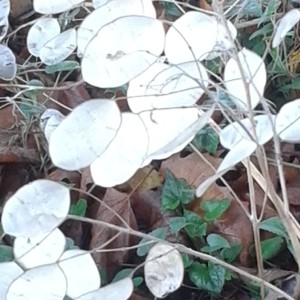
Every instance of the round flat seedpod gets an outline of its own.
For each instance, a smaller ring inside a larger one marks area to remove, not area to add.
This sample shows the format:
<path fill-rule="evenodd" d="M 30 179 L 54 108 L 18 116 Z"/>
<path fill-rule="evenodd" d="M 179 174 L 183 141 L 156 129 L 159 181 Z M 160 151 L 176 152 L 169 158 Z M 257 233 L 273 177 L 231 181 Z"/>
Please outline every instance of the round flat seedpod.
<path fill-rule="evenodd" d="M 288 103 L 283 106 L 282 107 L 278 113 L 276 119 L 276 132 L 282 140 L 287 142 L 294 143 L 299 143 L 300 139 L 300 117 L 299 119 L 300 113 L 300 99 L 296 99 Z"/>
<path fill-rule="evenodd" d="M 64 12 L 70 10 L 85 1 L 83 0 L 54 0 L 50 1 L 38 0 L 34 0 L 33 2 L 34 10 L 39 13 L 44 14 L 56 14 Z"/>
<path fill-rule="evenodd" d="M 6 299 L 7 292 L 10 286 L 14 280 L 21 276 L 24 271 L 21 268 L 17 263 L 13 262 L 3 262 L 1 263 L 0 264 L 0 275 L 1 273 L 0 280 L 0 299 Z"/>
<path fill-rule="evenodd" d="M 0 16 L 0 41 L 6 36 L 9 26 L 9 22 L 7 17 L 6 17 L 1 18 Z"/>
<path fill-rule="evenodd" d="M 7 18 L 10 12 L 10 1 L 8 0 L 0 0 L 0 20 L 4 20 L 2 19 Z"/>
<path fill-rule="evenodd" d="M 94 261 L 91 256 L 91 254 L 85 251 L 77 249 L 71 249 L 73 250 L 68 250 L 63 253 L 58 264 L 62 270 L 66 278 L 67 282 L 67 290 L 66 295 L 72 298 L 75 298 L 87 293 L 95 290 L 100 287 L 100 278 L 98 270 L 96 265 Z"/>
<path fill-rule="evenodd" d="M 206 125 L 214 109 L 212 109 L 200 117 L 198 109 L 194 107 L 190 108 L 181 108 L 165 109 L 142 112 L 140 116 L 144 123 L 149 137 L 149 144 L 147 156 L 143 164 L 146 165 L 152 160 L 157 159 L 164 159 L 182 150 L 194 137 L 199 130 Z"/>
<path fill-rule="evenodd" d="M 86 101 L 75 108 L 59 125 L 51 134 L 49 144 L 49 151 L 51 159 L 56 166 L 66 170 L 78 170 L 88 166 L 100 155 L 104 152 L 116 135 L 121 123 L 121 114 L 116 102 L 105 99 L 95 99 Z"/>
<path fill-rule="evenodd" d="M 0 44 L 0 78 L 4 80 L 11 80 L 15 77 L 17 70 L 16 60 L 14 55 L 13 53 L 7 46 Z"/>
<path fill-rule="evenodd" d="M 122 113 L 122 122 L 117 134 L 111 144 L 107 147 L 106 151 L 99 156 L 91 165 L 91 173 L 94 183 L 103 187 L 111 187 L 123 183 L 132 177 L 139 167 L 140 168 L 144 161 L 148 150 L 148 135 L 144 124 L 139 115 L 131 113 Z"/>
<path fill-rule="evenodd" d="M 30 54 L 31 54 L 36 57 L 39 57 L 39 52 L 42 47 L 48 42 L 58 35 L 60 34 L 60 26 L 57 19 L 47 17 L 49 18 L 42 18 L 37 20 L 29 30 L 27 37 L 27 48 Z"/>
<path fill-rule="evenodd" d="M 132 112 L 137 113 L 148 110 L 165 108 L 186 107 L 193 106 L 204 93 L 204 88 L 208 86 L 209 80 L 206 70 L 201 63 L 193 61 L 172 66 L 162 63 L 155 63 L 144 72 L 132 80 L 130 81 L 127 93 L 128 104 Z"/>
<path fill-rule="evenodd" d="M 102 27 L 86 47 L 82 61 L 82 75 L 84 80 L 92 85 L 103 88 L 110 88 L 122 86 L 147 69 L 152 64 L 156 61 L 163 51 L 165 35 L 163 24 L 159 20 L 143 16 L 128 16 L 121 17 Z"/>
<path fill-rule="evenodd" d="M 77 45 L 76 36 L 76 30 L 73 28 L 65 31 L 56 36 L 41 47 L 39 51 L 39 56 L 42 62 L 47 65 L 54 65 L 62 61 L 72 54 L 75 49 Z"/>
<path fill-rule="evenodd" d="M 26 299 L 35 300 L 47 299 L 48 300 L 63 300 L 66 293 L 67 285 L 66 279 L 61 269 L 55 264 L 51 265 L 41 266 L 28 270 L 19 277 L 11 284 L 9 288 L 5 299 L 8 300 Z"/>
<path fill-rule="evenodd" d="M 225 171 L 234 166 L 240 162 L 244 159 L 248 157 L 256 150 L 257 146 L 257 145 L 254 141 L 244 139 L 235 144 L 235 145 L 228 153 L 222 161 L 222 162 L 216 171 L 218 173 Z"/>
<path fill-rule="evenodd" d="M 145 281 L 147 286 L 151 292 L 155 297 L 162 298 L 175 291 L 181 286 L 184 276 L 184 267 L 181 255 L 180 255 L 179 251 L 170 245 L 167 245 L 163 243 L 158 243 L 151 248 L 147 256 L 145 265 L 144 269 L 145 277 Z"/>
<path fill-rule="evenodd" d="M 40 118 L 40 127 L 42 130 L 48 142 L 49 142 L 51 134 L 55 130 L 65 117 L 61 112 L 55 109 L 48 108 L 50 109 L 46 109 Z"/>
<path fill-rule="evenodd" d="M 134 288 L 133 283 L 131 278 L 127 277 L 116 282 L 109 284 L 104 287 L 76 298 L 76 300 L 107 300 L 105 299 L 114 300 L 125 300 L 129 299 L 133 292 Z"/>
<path fill-rule="evenodd" d="M 279 21 L 276 28 L 272 43 L 272 48 L 278 47 L 285 37 L 290 30 L 299 22 L 300 18 L 300 13 L 299 9 L 292 9 L 286 13 Z"/>
<path fill-rule="evenodd" d="M 13 249 L 15 258 L 20 265 L 25 269 L 28 269 L 43 265 L 54 263 L 57 261 L 63 252 L 65 247 L 66 241 L 64 234 L 57 228 L 49 233 L 43 234 L 39 236 L 31 238 L 25 237 L 17 237 L 14 242 L 14 247 Z"/>
<path fill-rule="evenodd" d="M 238 53 L 238 57 L 240 61 L 243 72 L 249 91 L 250 101 L 250 105 L 249 109 L 253 109 L 257 106 L 263 95 L 264 90 L 266 83 L 267 77 L 265 65 L 263 59 L 254 52 L 244 48 Z M 224 77 L 225 85 L 227 90 L 230 94 L 232 100 L 240 109 L 244 111 L 248 110 L 248 100 L 247 96 L 248 94 L 244 84 L 243 76 L 241 74 L 238 62 L 234 58 L 230 58 L 225 67 L 224 73 Z"/>
<path fill-rule="evenodd" d="M 252 141 L 256 141 L 260 145 L 262 145 L 269 141 L 273 136 L 273 127 L 275 123 L 275 115 L 268 115 L 264 114 L 262 115 L 258 115 L 253 118 L 253 122 L 248 118 L 242 119 L 242 120 L 231 123 L 221 130 L 219 138 L 220 138 L 220 142 L 225 148 L 230 149 L 234 148 L 237 143 L 243 140 Z"/>
<path fill-rule="evenodd" d="M 61 224 L 65 219 L 68 213 L 70 205 L 70 197 L 69 190 L 66 186 L 50 180 L 40 179 L 25 185 L 18 190 L 13 196 L 9 198 L 4 207 L 1 220 L 4 232 L 16 237 L 33 237 L 50 232 Z"/>
<path fill-rule="evenodd" d="M 166 36 L 165 51 L 165 55 L 170 63 L 175 64 L 197 60 L 204 60 L 212 50 L 216 44 L 218 32 L 218 24 L 216 19 L 201 12 L 191 11 L 186 13 L 174 22 L 168 31 Z"/>
<path fill-rule="evenodd" d="M 231 40 L 235 40 L 237 36 L 237 30 L 233 24 L 228 20 L 227 19 L 227 23 L 228 31 L 227 28 L 220 22 L 218 22 L 218 30 L 216 43 L 214 47 L 210 53 L 206 58 L 206 60 L 210 60 L 215 58 L 221 55 L 231 49 L 234 45 L 231 41 Z M 229 34 L 228 32 L 229 29 Z"/>
<path fill-rule="evenodd" d="M 118 18 L 123 16 L 138 15 L 142 15 L 154 18 L 156 17 L 156 13 L 152 1 L 146 0 L 106 0 L 104 1 L 98 1 L 98 5 L 95 4 L 96 1 L 94 1 L 94 5 L 96 9 L 86 17 L 78 28 L 77 37 L 78 53 L 82 57 L 88 44 L 102 27 L 107 24 Z"/>

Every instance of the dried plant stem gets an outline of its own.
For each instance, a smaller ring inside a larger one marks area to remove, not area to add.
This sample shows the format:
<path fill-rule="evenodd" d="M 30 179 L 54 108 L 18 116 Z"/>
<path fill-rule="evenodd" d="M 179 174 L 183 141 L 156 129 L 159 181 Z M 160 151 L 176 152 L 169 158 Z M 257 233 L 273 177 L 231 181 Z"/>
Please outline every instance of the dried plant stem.
<path fill-rule="evenodd" d="M 252 175 L 250 171 L 250 162 L 251 164 L 250 157 L 246 159 L 247 166 L 246 171 L 247 169 L 247 175 L 249 187 L 250 202 L 251 212 L 251 221 L 253 232 L 255 247 L 256 258 L 258 271 L 258 275 L 262 280 L 263 278 L 264 270 L 262 253 L 260 243 L 260 238 L 259 223 L 257 215 L 255 196 L 254 183 Z M 263 283 L 261 281 L 260 288 L 260 293 L 262 300 L 265 296 L 265 292 Z"/>

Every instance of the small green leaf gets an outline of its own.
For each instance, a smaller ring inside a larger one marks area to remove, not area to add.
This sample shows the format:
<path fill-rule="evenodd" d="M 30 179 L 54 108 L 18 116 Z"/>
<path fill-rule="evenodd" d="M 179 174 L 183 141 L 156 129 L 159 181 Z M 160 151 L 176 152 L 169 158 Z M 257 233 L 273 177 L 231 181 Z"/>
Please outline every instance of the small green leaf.
<path fill-rule="evenodd" d="M 184 179 L 179 179 L 175 178 L 171 172 L 167 170 L 165 174 L 165 180 L 162 192 L 162 208 L 165 210 L 169 209 L 173 210 L 177 208 L 180 204 L 180 203 L 184 204 L 188 204 L 189 203 L 194 199 L 194 195 L 195 189 L 187 184 L 186 180 Z"/>
<path fill-rule="evenodd" d="M 261 5 L 261 1 L 259 0 L 248 0 L 247 3 L 246 1 L 244 6 L 243 4 L 243 10 L 242 8 L 241 12 L 244 18 L 245 17 L 250 17 L 248 16 L 255 17 L 261 17 L 263 13 Z"/>
<path fill-rule="evenodd" d="M 298 77 L 294 78 L 293 78 L 290 84 L 286 84 L 279 89 L 282 91 L 288 91 L 292 89 L 299 90 L 300 88 L 300 78 Z"/>
<path fill-rule="evenodd" d="M 186 225 L 184 228 L 185 230 L 191 238 L 195 238 L 196 237 L 198 238 L 202 236 L 206 235 L 206 233 L 207 223 L 202 220 L 198 215 L 190 211 L 186 210 L 184 210 L 184 216 L 186 220 Z"/>
<path fill-rule="evenodd" d="M 20 102 L 19 107 L 22 112 L 27 119 L 30 117 L 38 114 L 41 113 L 41 108 L 39 108 L 39 107 L 35 100 L 29 100 L 23 99 L 21 103 Z"/>
<path fill-rule="evenodd" d="M 139 276 L 135 277 L 132 279 L 134 287 L 136 287 L 140 286 L 143 282 L 144 281 L 143 277 Z"/>
<path fill-rule="evenodd" d="M 183 228 L 184 228 L 186 224 L 186 221 L 185 217 L 171 217 L 169 220 L 169 224 L 171 231 L 171 233 L 176 234 Z"/>
<path fill-rule="evenodd" d="M 105 270 L 102 266 L 98 265 L 97 267 L 99 275 L 101 279 L 101 286 L 103 286 L 107 284 L 108 282 L 107 274 Z"/>
<path fill-rule="evenodd" d="M 121 270 L 114 276 L 114 279 L 113 277 L 112 282 L 115 282 L 125 278 L 131 276 L 131 274 L 133 270 L 132 268 L 126 268 Z"/>
<path fill-rule="evenodd" d="M 219 246 L 217 247 L 224 248 L 230 248 L 230 246 L 228 242 L 225 238 L 220 235 L 214 233 L 207 235 L 207 242 L 209 246 L 214 247 Z"/>
<path fill-rule="evenodd" d="M 197 262 L 193 262 L 193 264 L 189 267 L 188 272 L 190 280 L 199 288 L 202 289 L 215 293 L 219 293 L 221 292 L 224 285 L 225 279 L 225 269 L 221 266 L 212 264 L 204 265 L 206 264 L 201 264 Z"/>
<path fill-rule="evenodd" d="M 263 52 L 264 53 L 266 48 L 266 44 L 262 41 L 258 41 L 260 42 L 255 43 L 254 47 L 251 50 L 258 54 L 258 55 L 263 56 Z"/>
<path fill-rule="evenodd" d="M 139 242 L 139 246 L 137 250 L 137 255 L 141 257 L 146 255 L 150 249 L 153 245 L 153 243 L 145 244 L 146 243 L 150 241 L 150 239 L 142 238 L 143 239 Z M 159 228 L 158 228 L 149 233 L 148 234 L 157 238 L 164 239 L 165 239 L 167 232 L 167 228 L 163 227 Z"/>
<path fill-rule="evenodd" d="M 225 282 L 225 272 L 226 274 L 225 268 L 219 265 L 213 264 L 209 262 L 208 263 L 208 268 L 210 276 L 210 278 L 213 284 L 213 292 L 220 293 L 221 293 L 222 290 Z"/>
<path fill-rule="evenodd" d="M 112 282 L 115 282 L 125 278 L 131 276 L 132 273 L 134 269 L 130 268 L 126 268 L 121 270 L 115 275 L 115 276 L 112 280 Z M 139 286 L 143 281 L 143 278 L 141 276 L 137 276 L 132 279 L 135 287 Z"/>
<path fill-rule="evenodd" d="M 241 249 L 241 244 L 234 244 L 236 245 L 232 245 L 229 249 L 227 248 L 222 249 L 221 253 L 220 254 L 221 258 L 225 261 L 230 263 L 233 262 L 240 253 Z"/>
<path fill-rule="evenodd" d="M 217 251 L 224 248 L 230 248 L 230 246 L 227 240 L 223 237 L 217 234 L 212 233 L 207 236 L 207 240 L 208 246 L 203 247 L 202 246 L 201 251 L 206 252 L 212 252 Z"/>
<path fill-rule="evenodd" d="M 262 19 L 266 19 L 269 20 L 277 10 L 280 5 L 280 1 L 276 0 L 270 0 L 263 14 Z"/>
<path fill-rule="evenodd" d="M 36 100 L 36 96 L 41 90 L 40 88 L 44 87 L 43 83 L 39 80 L 35 79 L 31 79 L 33 80 L 28 81 L 27 86 L 28 86 L 28 90 L 24 91 L 24 95 L 28 98 L 34 100 Z"/>
<path fill-rule="evenodd" d="M 189 267 L 188 272 L 189 278 L 195 285 L 196 286 L 202 289 L 208 289 L 210 290 L 210 287 L 208 288 L 207 287 L 209 284 L 210 279 L 207 267 L 205 264 L 202 264 L 198 262 L 193 262 L 191 266 Z"/>
<path fill-rule="evenodd" d="M 77 68 L 79 68 L 79 63 L 76 61 L 70 60 L 67 60 L 60 62 L 54 65 L 48 66 L 46 66 L 45 71 L 47 74 L 51 74 L 62 71 L 69 71 L 73 70 Z"/>
<path fill-rule="evenodd" d="M 5 245 L 0 245 L 0 263 L 5 262 L 13 261 L 14 257 L 13 252 L 13 248 L 9 246 Z"/>
<path fill-rule="evenodd" d="M 167 2 L 163 1 L 161 2 L 164 7 L 165 13 L 167 15 L 169 15 L 177 17 L 181 16 L 182 13 L 180 11 L 175 4 L 174 4 L 170 2 Z"/>
<path fill-rule="evenodd" d="M 80 198 L 76 203 L 70 205 L 69 215 L 82 216 L 84 216 L 86 212 L 87 206 L 87 201 L 84 199 Z"/>
<path fill-rule="evenodd" d="M 251 40 L 255 38 L 256 37 L 261 36 L 266 37 L 267 35 L 272 33 L 273 29 L 273 25 L 272 23 L 268 23 L 261 28 L 255 31 L 250 35 L 249 40 Z"/>
<path fill-rule="evenodd" d="M 261 246 L 262 256 L 264 260 L 267 260 L 272 258 L 277 255 L 281 248 L 282 248 L 284 241 L 285 240 L 281 237 L 275 237 L 263 241 L 261 242 Z"/>
<path fill-rule="evenodd" d="M 230 205 L 230 200 L 225 198 L 226 199 L 212 199 L 204 200 L 202 201 L 200 206 L 201 208 L 204 212 L 204 219 L 207 221 L 213 221 L 217 219 L 227 210 Z"/>
<path fill-rule="evenodd" d="M 271 217 L 271 218 L 264 220 L 259 224 L 259 229 L 265 230 L 282 237 L 287 237 L 287 233 L 279 217 Z"/>
<path fill-rule="evenodd" d="M 78 249 L 78 248 L 74 243 L 74 242 L 71 238 L 67 237 L 66 238 L 65 251 L 74 249 Z"/>
<path fill-rule="evenodd" d="M 187 254 L 183 253 L 181 253 L 181 255 L 183 263 L 185 269 L 189 268 L 192 264 L 193 263 L 193 259 L 192 261 Z"/>
<path fill-rule="evenodd" d="M 217 149 L 218 141 L 218 136 L 214 130 L 208 125 L 207 125 L 198 132 L 192 142 L 194 146 L 198 149 L 204 148 L 207 152 L 211 153 L 215 153 Z"/>

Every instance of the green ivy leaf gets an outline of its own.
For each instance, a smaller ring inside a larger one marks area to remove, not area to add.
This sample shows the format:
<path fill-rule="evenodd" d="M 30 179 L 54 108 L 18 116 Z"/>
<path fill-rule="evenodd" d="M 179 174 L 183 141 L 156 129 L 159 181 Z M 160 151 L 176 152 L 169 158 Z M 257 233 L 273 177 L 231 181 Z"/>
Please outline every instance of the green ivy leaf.
<path fill-rule="evenodd" d="M 131 276 L 132 273 L 134 269 L 130 268 L 126 268 L 121 270 L 113 277 L 112 282 L 116 282 L 127 277 Z M 139 286 L 143 281 L 143 278 L 141 276 L 137 276 L 132 279 L 135 287 Z"/>
<path fill-rule="evenodd" d="M 248 0 L 244 6 L 243 4 L 243 8 L 241 11 L 243 15 L 243 17 L 250 17 L 248 16 L 255 17 L 261 17 L 263 13 L 261 5 L 261 1 L 259 0 Z"/>
<path fill-rule="evenodd" d="M 137 250 L 137 255 L 141 257 L 146 255 L 150 249 L 153 245 L 153 243 L 148 244 L 144 244 L 150 241 L 149 239 L 144 238 L 143 237 L 139 243 L 139 246 Z M 149 233 L 148 234 L 157 238 L 164 239 L 165 239 L 167 232 L 167 228 L 163 227 L 159 228 L 158 228 Z"/>
<path fill-rule="evenodd" d="M 226 198 L 224 199 L 213 199 L 203 200 L 200 205 L 201 208 L 204 212 L 204 219 L 207 221 L 213 221 L 217 219 L 229 208 L 230 204 L 230 200 Z"/>
<path fill-rule="evenodd" d="M 179 179 L 175 178 L 171 172 L 167 170 L 165 174 L 165 180 L 162 192 L 162 208 L 165 210 L 169 209 L 173 210 L 177 208 L 180 204 L 180 203 L 184 204 L 188 204 L 189 203 L 194 199 L 194 195 L 195 189 L 189 185 L 187 183 L 185 179 Z"/>
<path fill-rule="evenodd" d="M 287 238 L 287 233 L 279 217 L 271 217 L 271 218 L 264 220 L 259 224 L 259 229 L 265 230 L 270 232 L 274 234 L 285 238 L 286 236 Z"/>
<path fill-rule="evenodd" d="M 140 286 L 143 282 L 144 281 L 143 277 L 139 276 L 137 276 L 132 279 L 134 287 L 136 287 Z"/>
<path fill-rule="evenodd" d="M 207 223 L 202 220 L 198 215 L 190 211 L 186 210 L 184 210 L 184 216 L 186 220 L 186 225 L 184 228 L 185 230 L 191 238 L 195 238 L 196 237 L 198 238 L 202 236 L 206 235 L 206 233 Z"/>
<path fill-rule="evenodd" d="M 62 71 L 69 71 L 73 70 L 77 68 L 79 68 L 79 63 L 76 61 L 70 60 L 66 60 L 61 62 L 60 62 L 54 65 L 48 66 L 46 66 L 45 71 L 45 73 L 50 74 L 51 74 Z"/>
<path fill-rule="evenodd" d="M 14 257 L 13 252 L 13 248 L 9 246 L 5 245 L 0 245 L 0 263 L 4 262 L 8 262 L 13 261 Z"/>
<path fill-rule="evenodd" d="M 240 253 L 241 249 L 241 244 L 234 244 L 236 245 L 232 245 L 229 249 L 227 248 L 222 249 L 222 251 L 220 253 L 221 258 L 225 261 L 230 263 L 233 262 Z"/>
<path fill-rule="evenodd" d="M 202 246 L 201 251 L 206 252 L 212 252 L 217 251 L 224 248 L 230 248 L 230 246 L 228 242 L 225 238 L 220 235 L 212 233 L 208 235 L 206 241 L 207 239 L 208 246 L 203 247 Z"/>
<path fill-rule="evenodd" d="M 28 98 L 33 100 L 37 100 L 36 99 L 37 94 L 41 92 L 41 90 L 40 88 L 44 87 L 43 83 L 39 80 L 35 79 L 31 79 L 33 80 L 28 81 L 27 86 L 28 84 L 29 89 L 25 91 L 24 90 L 24 95 Z M 38 88 L 35 88 L 36 87 Z"/>
<path fill-rule="evenodd" d="M 212 153 L 212 154 L 216 152 L 218 143 L 218 136 L 212 128 L 208 125 L 207 125 L 199 131 L 196 135 L 192 142 L 194 146 L 198 149 L 200 149 L 204 148 L 207 152 Z"/>
<path fill-rule="evenodd" d="M 222 290 L 225 282 L 225 272 L 226 274 L 225 268 L 219 265 L 213 264 L 209 262 L 208 263 L 208 268 L 211 280 L 214 288 L 213 291 L 217 293 L 221 293 Z"/>
<path fill-rule="evenodd" d="M 161 1 L 163 2 L 159 2 L 164 6 L 165 14 L 168 15 L 169 15 L 178 17 L 182 15 L 182 14 L 175 4 L 174 4 L 170 2 Z"/>
<path fill-rule="evenodd" d="M 186 218 L 184 217 L 171 217 L 169 220 L 169 224 L 171 231 L 171 233 L 176 234 L 183 228 L 185 227 L 186 223 Z"/>
<path fill-rule="evenodd" d="M 275 237 L 263 241 L 261 242 L 261 246 L 262 256 L 264 260 L 267 260 L 272 258 L 277 255 L 281 248 L 282 248 L 284 241 L 285 240 L 281 237 Z"/>
<path fill-rule="evenodd" d="M 181 255 L 183 263 L 185 269 L 189 268 L 192 264 L 193 263 L 193 259 L 192 261 L 187 254 L 183 253 L 181 253 Z"/>
<path fill-rule="evenodd" d="M 261 28 L 255 31 L 250 35 L 249 40 L 249 41 L 255 38 L 255 37 L 259 37 L 260 36 L 265 37 L 272 34 L 274 27 L 273 29 L 273 24 L 271 23 L 266 23 L 266 25 L 265 25 Z"/>
<path fill-rule="evenodd" d="M 77 203 L 71 204 L 69 212 L 70 215 L 80 216 L 84 216 L 86 212 L 87 206 L 87 201 L 85 199 L 81 198 L 76 202 Z"/>
<path fill-rule="evenodd" d="M 210 263 L 207 265 L 196 262 L 193 262 L 191 266 L 190 266 L 188 270 L 188 274 L 190 279 L 198 288 L 207 290 L 208 291 L 215 293 L 219 293 L 221 292 L 224 285 L 225 279 L 225 269 L 221 266 L 215 265 Z"/>
<path fill-rule="evenodd" d="M 74 249 L 78 249 L 78 248 L 74 243 L 74 242 L 71 238 L 67 237 L 66 238 L 65 251 Z"/>
<path fill-rule="evenodd" d="M 267 5 L 263 14 L 262 19 L 266 19 L 269 20 L 277 10 L 280 5 L 280 1 L 276 0 L 271 0 Z"/>

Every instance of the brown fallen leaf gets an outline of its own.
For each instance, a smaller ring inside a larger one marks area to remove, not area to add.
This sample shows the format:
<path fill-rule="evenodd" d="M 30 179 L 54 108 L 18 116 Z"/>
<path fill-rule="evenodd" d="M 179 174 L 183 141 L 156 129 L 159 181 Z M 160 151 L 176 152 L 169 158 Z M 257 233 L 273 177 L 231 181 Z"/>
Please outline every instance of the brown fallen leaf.
<path fill-rule="evenodd" d="M 71 111 L 63 107 L 64 106 L 71 109 L 75 108 L 77 106 L 86 100 L 90 99 L 90 95 L 83 85 L 74 86 L 74 82 L 65 82 L 60 85 L 66 86 L 70 85 L 70 89 L 57 90 L 47 93 L 40 93 L 37 98 L 37 102 L 44 104 L 46 108 L 51 108 L 59 110 L 62 114 L 67 115 Z M 53 98 L 56 102 L 52 101 L 49 97 Z"/>
<path fill-rule="evenodd" d="M 199 6 L 200 8 L 205 10 L 212 11 L 212 7 L 208 4 L 206 0 L 199 0 Z"/>
<path fill-rule="evenodd" d="M 136 238 L 124 233 L 119 234 L 118 231 L 113 230 L 104 226 L 92 224 L 91 235 L 90 249 L 99 249 L 99 251 L 94 253 L 93 256 L 97 264 L 99 264 L 107 273 L 109 280 L 115 273 L 115 272 L 119 266 L 128 260 L 129 251 L 125 248 L 136 244 Z M 127 194 L 119 192 L 112 188 L 108 188 L 102 202 L 97 212 L 97 220 L 119 226 L 125 227 L 119 217 L 120 217 L 133 229 L 137 230 L 137 223 Z M 101 249 L 119 249 L 116 251 L 101 252 Z M 107 245 L 104 244 L 111 240 L 111 242 Z"/>
<path fill-rule="evenodd" d="M 284 167 L 284 174 L 286 185 L 287 194 L 289 203 L 292 205 L 299 206 L 300 204 L 300 172 L 298 168 L 292 167 L 286 167 L 288 166 Z"/>
<path fill-rule="evenodd" d="M 29 172 L 26 164 L 21 164 L 9 163 L 11 164 L 0 165 L 1 182 L 0 195 L 0 206 L 2 206 L 7 199 L 13 194 L 21 187 L 26 184 L 30 181 Z"/>
<path fill-rule="evenodd" d="M 16 19 L 16 21 L 18 21 L 17 19 L 22 16 L 31 11 L 33 11 L 33 5 L 32 0 L 21 0 L 23 1 L 15 0 L 10 0 L 10 14 L 13 19 Z"/>
<path fill-rule="evenodd" d="M 21 120 L 23 119 L 23 118 L 20 112 L 16 109 L 15 109 L 13 105 L 8 105 L 0 109 L 0 129 L 9 129 L 13 127 L 15 125 Z"/>
<path fill-rule="evenodd" d="M 40 155 L 38 151 L 34 149 L 27 149 L 22 147 L 16 146 L 0 146 L 0 163 L 39 163 L 41 160 Z"/>
<path fill-rule="evenodd" d="M 137 172 L 125 183 L 117 187 L 120 189 L 123 191 L 144 190 L 149 190 L 154 189 L 162 185 L 163 179 L 163 178 L 159 172 L 152 168 L 152 166 L 147 166 L 145 167 L 137 170 Z"/>

